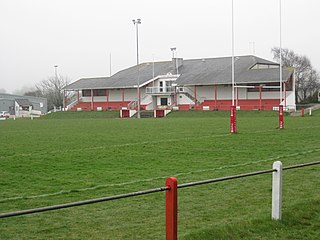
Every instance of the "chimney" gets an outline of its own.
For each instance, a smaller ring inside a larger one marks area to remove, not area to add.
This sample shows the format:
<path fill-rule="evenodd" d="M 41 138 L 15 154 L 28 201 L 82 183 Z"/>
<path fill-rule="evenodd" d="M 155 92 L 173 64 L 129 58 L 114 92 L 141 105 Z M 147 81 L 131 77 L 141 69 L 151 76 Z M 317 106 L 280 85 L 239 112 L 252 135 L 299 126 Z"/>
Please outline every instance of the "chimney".
<path fill-rule="evenodd" d="M 175 69 L 174 73 L 176 74 L 179 74 L 179 69 L 183 64 L 183 58 L 172 58 L 172 62 L 173 66 L 172 64 L 174 71 Z"/>

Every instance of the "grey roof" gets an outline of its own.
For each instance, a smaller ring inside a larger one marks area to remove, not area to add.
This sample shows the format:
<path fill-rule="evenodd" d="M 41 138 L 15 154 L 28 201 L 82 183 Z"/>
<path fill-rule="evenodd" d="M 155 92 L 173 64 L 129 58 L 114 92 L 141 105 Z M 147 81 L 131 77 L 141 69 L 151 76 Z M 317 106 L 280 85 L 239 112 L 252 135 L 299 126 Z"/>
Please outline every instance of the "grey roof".
<path fill-rule="evenodd" d="M 32 106 L 32 105 L 28 99 L 16 99 L 15 101 L 19 104 L 17 105 L 24 106 Z"/>
<path fill-rule="evenodd" d="M 232 62 L 231 57 L 223 57 L 219 58 L 193 59 L 187 60 L 183 60 L 183 64 L 179 68 L 179 73 L 180 75 L 176 82 L 179 85 L 202 85 L 225 84 L 231 84 L 231 68 Z M 243 84 L 267 82 L 279 82 L 279 68 L 261 69 L 250 69 L 257 63 L 261 64 L 278 65 L 277 63 L 254 56 L 248 55 L 250 56 L 243 56 L 235 57 L 235 80 L 236 84 Z M 118 72 L 111 77 L 89 78 L 83 78 L 65 87 L 66 90 L 86 89 L 123 88 L 132 88 L 137 85 L 138 69 L 137 65 Z M 154 76 L 170 74 L 176 74 L 175 65 L 172 61 L 162 61 L 164 62 L 146 63 L 139 64 L 139 80 L 141 86 L 153 78 L 153 64 L 154 66 Z M 283 68 L 283 80 L 287 81 L 293 72 L 293 68 Z"/>
<path fill-rule="evenodd" d="M 47 99 L 42 97 L 26 96 L 10 94 L 4 93 L 0 93 L 0 98 L 8 99 L 12 100 L 19 99 L 27 99 L 32 102 L 34 101 L 36 102 L 40 101 L 47 102 Z"/>
<path fill-rule="evenodd" d="M 64 89 L 68 90 L 87 89 L 101 89 L 108 88 L 110 83 L 108 77 L 98 77 L 96 78 L 84 78 L 70 84 L 65 87 Z"/>

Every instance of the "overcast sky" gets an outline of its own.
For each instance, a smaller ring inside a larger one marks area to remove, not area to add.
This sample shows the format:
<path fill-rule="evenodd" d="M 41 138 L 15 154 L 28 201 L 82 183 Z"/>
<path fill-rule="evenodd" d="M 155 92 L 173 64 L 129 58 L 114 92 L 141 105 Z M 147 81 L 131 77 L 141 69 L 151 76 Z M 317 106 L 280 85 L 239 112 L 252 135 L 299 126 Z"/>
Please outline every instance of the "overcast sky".
<path fill-rule="evenodd" d="M 83 77 L 109 76 L 110 54 L 111 56 L 112 74 L 120 70 L 136 64 L 136 57 L 135 28 L 131 19 L 141 18 L 142 23 L 139 27 L 140 62 L 168 60 L 172 57 L 170 47 L 177 47 L 177 56 L 186 59 L 231 56 L 231 0 L 85 0 L 0 0 L 0 90 L 4 89 L 9 93 L 31 87 L 42 80 L 54 75 L 54 65 L 58 65 L 58 74 L 69 77 L 71 82 Z M 270 49 L 275 46 L 279 46 L 279 0 L 234 0 L 235 36 L 235 55 L 241 55 L 254 54 L 260 57 L 272 60 Z M 320 0 L 282 0 L 282 44 L 284 48 L 289 48 L 300 54 L 307 55 L 316 69 L 320 70 L 320 31 L 318 25 L 320 21 Z"/>

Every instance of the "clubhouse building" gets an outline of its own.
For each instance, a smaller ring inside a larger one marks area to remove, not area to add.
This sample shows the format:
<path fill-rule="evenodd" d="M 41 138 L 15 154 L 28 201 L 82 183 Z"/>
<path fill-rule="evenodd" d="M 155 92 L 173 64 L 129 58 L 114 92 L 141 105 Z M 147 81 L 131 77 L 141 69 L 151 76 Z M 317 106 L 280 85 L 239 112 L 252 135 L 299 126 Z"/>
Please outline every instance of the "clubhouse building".
<path fill-rule="evenodd" d="M 163 109 L 187 110 L 229 110 L 232 103 L 232 88 L 231 57 L 222 57 L 220 58 L 210 58 L 185 60 L 181 58 L 175 58 L 169 61 L 143 63 L 120 71 L 110 77 L 82 78 L 64 87 L 65 94 L 68 90 L 75 92 L 77 97 L 75 101 L 67 106 L 65 99 L 64 106 L 67 110 L 80 111 L 134 109 L 140 104 L 140 109 L 147 110 Z M 235 76 L 234 101 L 239 110 L 272 110 L 281 103 L 287 110 L 295 110 L 295 81 L 293 68 L 282 68 L 282 85 L 280 89 L 279 73 L 280 69 L 277 63 L 254 56 L 253 55 L 235 57 Z M 282 91 L 282 98 L 280 101 L 280 91 Z"/>

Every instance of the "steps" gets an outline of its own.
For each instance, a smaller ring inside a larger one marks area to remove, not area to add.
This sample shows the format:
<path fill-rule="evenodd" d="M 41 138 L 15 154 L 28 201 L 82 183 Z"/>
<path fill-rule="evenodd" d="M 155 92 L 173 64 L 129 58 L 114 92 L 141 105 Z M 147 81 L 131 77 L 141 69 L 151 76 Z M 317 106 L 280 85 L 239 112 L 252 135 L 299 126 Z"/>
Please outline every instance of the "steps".
<path fill-rule="evenodd" d="M 153 118 L 154 116 L 154 111 L 152 110 L 150 111 L 146 110 L 142 110 L 144 111 L 140 111 L 140 118 Z"/>
<path fill-rule="evenodd" d="M 182 94 L 183 94 L 193 101 L 194 103 L 195 97 L 190 94 L 191 93 L 186 92 L 182 92 Z M 196 101 L 197 105 L 200 104 L 200 101 L 196 100 L 198 101 Z"/>
<path fill-rule="evenodd" d="M 154 116 L 154 111 L 152 110 L 141 110 L 140 113 L 140 118 L 153 118 Z M 137 113 L 138 115 L 137 111 L 132 117 L 133 118 L 137 118 Z"/>

